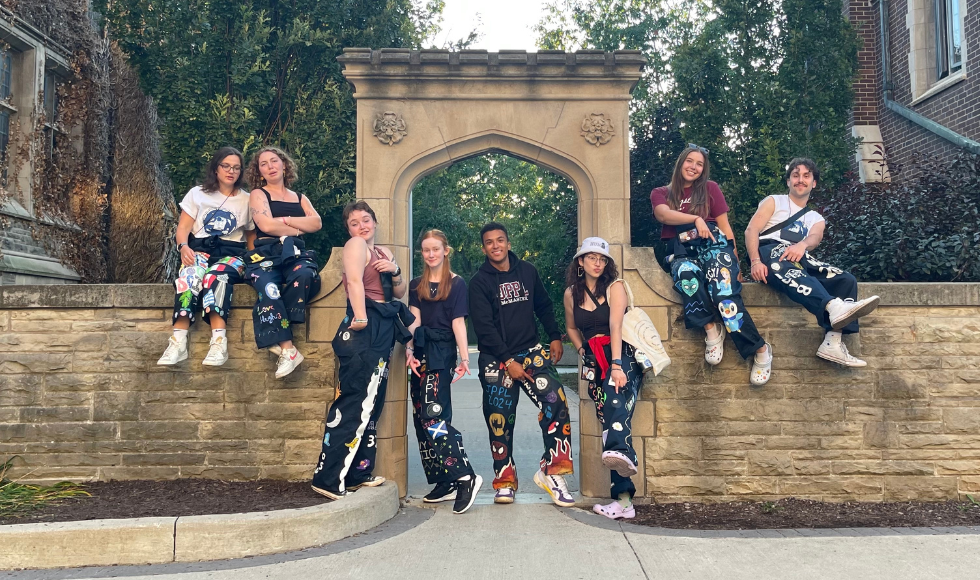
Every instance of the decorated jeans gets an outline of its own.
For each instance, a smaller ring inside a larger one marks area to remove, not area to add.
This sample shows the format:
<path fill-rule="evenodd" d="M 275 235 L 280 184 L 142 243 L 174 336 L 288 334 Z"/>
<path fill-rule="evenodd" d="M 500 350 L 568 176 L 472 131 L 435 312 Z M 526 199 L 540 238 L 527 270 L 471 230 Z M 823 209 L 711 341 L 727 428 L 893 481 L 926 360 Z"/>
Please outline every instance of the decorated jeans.
<path fill-rule="evenodd" d="M 210 313 L 214 312 L 227 322 L 233 293 L 234 285 L 243 281 L 244 263 L 241 258 L 234 256 L 211 255 L 197 251 L 194 265 L 182 267 L 177 278 L 174 282 L 176 292 L 173 316 L 173 323 L 181 317 L 188 317 L 192 324 L 196 319 L 196 313 L 203 310 L 205 319 L 210 325 Z"/>
<path fill-rule="evenodd" d="M 257 348 L 267 348 L 293 338 L 291 324 L 305 322 L 306 308 L 309 299 L 316 295 L 320 288 L 318 269 L 312 253 L 295 249 L 295 253 L 284 251 L 283 245 L 277 242 L 272 244 L 256 245 L 255 250 L 244 255 L 246 266 L 245 278 L 257 292 L 257 299 L 253 309 L 253 326 Z"/>
<path fill-rule="evenodd" d="M 738 351 L 745 360 L 751 357 L 766 343 L 759 334 L 740 296 L 741 284 L 738 280 L 739 265 L 734 253 L 734 245 L 718 229 L 714 229 L 715 243 L 705 238 L 684 246 L 685 253 L 676 253 L 670 268 L 675 288 L 682 298 L 686 328 L 700 328 L 721 318 L 724 327 L 731 336 Z"/>
<path fill-rule="evenodd" d="M 377 449 L 377 422 L 381 415 L 386 393 L 390 359 L 394 343 L 393 333 L 386 327 L 394 324 L 390 319 L 369 315 L 367 327 L 358 331 L 350 330 L 349 325 L 354 316 L 352 308 L 348 302 L 347 315 L 339 327 L 332 344 L 339 363 L 339 395 L 329 409 L 321 450 L 312 483 L 316 488 L 341 490 L 369 479 L 375 464 Z"/>
<path fill-rule="evenodd" d="M 801 305 L 816 317 L 818 324 L 827 331 L 833 330 L 826 309 L 827 303 L 836 298 L 857 300 L 857 280 L 853 275 L 838 268 L 815 259 L 807 252 L 799 262 L 779 261 L 779 257 L 791 244 L 779 243 L 760 246 L 760 257 L 768 269 L 767 282 L 770 287 L 784 293 L 791 299 Z M 840 330 L 844 334 L 850 334 L 859 332 L 858 320 L 854 320 Z"/>
<path fill-rule="evenodd" d="M 643 369 L 634 359 L 634 349 L 624 341 L 621 356 L 623 363 L 622 367 L 627 379 L 626 384 L 617 391 L 608 376 L 599 377 L 601 371 L 597 364 L 594 368 L 597 379 L 588 383 L 588 393 L 595 403 L 597 417 L 602 427 L 603 451 L 618 451 L 627 456 L 637 466 L 638 459 L 632 443 L 632 418 L 643 376 Z M 621 493 L 628 492 L 632 498 L 636 490 L 631 478 L 622 476 L 613 470 L 610 474 L 611 479 L 610 492 L 613 499 L 618 498 Z M 610 345 L 604 347 L 607 360 L 612 360 Z"/>
<path fill-rule="evenodd" d="M 464 451 L 461 433 L 451 425 L 452 414 L 451 391 L 450 387 L 454 373 L 454 365 L 456 358 L 455 349 L 452 349 L 452 360 L 447 360 L 442 370 L 429 370 L 425 354 L 419 368 L 420 377 L 411 372 L 410 394 L 413 406 L 413 418 L 423 467 L 429 484 L 454 481 L 462 477 L 475 474 Z"/>
<path fill-rule="evenodd" d="M 533 379 L 532 384 L 520 380 L 520 387 L 539 408 L 539 423 L 542 433 L 545 450 L 540 463 L 541 470 L 547 475 L 561 475 L 573 473 L 570 424 L 567 401 L 556 371 L 552 365 L 549 354 L 539 344 L 515 358 Z M 519 395 L 517 386 L 507 373 L 502 362 L 491 356 L 480 353 L 479 362 L 479 376 L 484 392 L 483 409 L 488 428 L 495 477 L 493 483 L 494 490 L 506 487 L 517 490 L 518 485 L 516 466 L 512 459 L 513 432 Z"/>

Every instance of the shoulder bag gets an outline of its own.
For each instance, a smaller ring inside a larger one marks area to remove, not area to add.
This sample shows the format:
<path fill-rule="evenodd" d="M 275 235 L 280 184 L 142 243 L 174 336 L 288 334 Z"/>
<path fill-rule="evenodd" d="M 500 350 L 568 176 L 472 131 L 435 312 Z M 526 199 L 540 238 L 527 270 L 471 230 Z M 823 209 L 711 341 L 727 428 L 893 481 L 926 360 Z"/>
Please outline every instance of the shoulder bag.
<path fill-rule="evenodd" d="M 614 282 L 622 282 L 628 297 L 628 306 L 624 315 L 622 331 L 622 340 L 633 346 L 635 350 L 635 357 L 644 370 L 652 369 L 656 377 L 671 361 L 662 344 L 660 336 L 650 318 L 642 309 L 635 307 L 633 295 L 627 282 L 623 279 L 619 279 Z M 609 296 L 611 285 L 606 291 L 606 301 L 611 304 Z"/>

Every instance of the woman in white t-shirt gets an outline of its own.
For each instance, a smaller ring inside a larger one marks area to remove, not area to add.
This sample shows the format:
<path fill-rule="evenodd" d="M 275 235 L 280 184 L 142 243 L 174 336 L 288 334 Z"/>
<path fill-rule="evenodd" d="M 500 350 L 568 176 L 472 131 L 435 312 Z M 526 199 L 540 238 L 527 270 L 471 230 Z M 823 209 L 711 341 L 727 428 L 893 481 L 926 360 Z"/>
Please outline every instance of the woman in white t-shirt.
<path fill-rule="evenodd" d="M 166 350 L 157 365 L 174 365 L 188 358 L 187 337 L 190 326 L 195 320 L 197 312 L 202 311 L 213 330 L 209 351 L 202 364 L 209 366 L 220 366 L 228 360 L 226 323 L 231 303 L 234 284 L 244 281 L 244 263 L 240 256 L 253 247 L 255 236 L 254 224 L 249 211 L 249 193 L 242 189 L 243 159 L 242 153 L 232 147 L 223 147 L 216 152 L 207 166 L 203 184 L 189 190 L 180 203 L 181 211 L 176 233 L 182 268 L 175 283 L 176 294 L 173 317 L 173 332 Z"/>

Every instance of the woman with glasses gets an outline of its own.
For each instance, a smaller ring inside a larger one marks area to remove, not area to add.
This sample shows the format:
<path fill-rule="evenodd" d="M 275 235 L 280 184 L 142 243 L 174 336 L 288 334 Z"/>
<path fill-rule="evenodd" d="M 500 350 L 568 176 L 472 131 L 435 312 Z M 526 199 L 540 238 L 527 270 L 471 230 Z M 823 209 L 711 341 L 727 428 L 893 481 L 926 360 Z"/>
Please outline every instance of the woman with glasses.
<path fill-rule="evenodd" d="M 631 421 L 644 370 L 634 357 L 634 347 L 622 339 L 623 322 L 628 302 L 627 293 L 604 239 L 593 237 L 586 239 L 568 267 L 564 300 L 567 334 L 582 358 L 582 378 L 588 382 L 588 392 L 595 403 L 597 417 L 603 428 L 602 464 L 610 470 L 612 502 L 606 505 L 595 504 L 592 511 L 612 519 L 635 518 L 632 498 L 636 490 L 630 476 L 637 474 L 637 456 L 632 444 Z"/>
<path fill-rule="evenodd" d="M 251 192 L 250 209 L 257 233 L 254 250 L 245 256 L 246 278 L 256 291 L 257 299 L 253 309 L 253 326 L 257 348 L 266 348 L 279 356 L 275 375 L 277 379 L 289 375 L 305 359 L 293 344 L 292 324 L 305 323 L 306 307 L 309 301 L 320 290 L 320 279 L 314 252 L 306 250 L 301 235 L 321 230 L 321 219 L 308 198 L 287 188 L 297 177 L 296 163 L 281 148 L 268 146 L 259 150 L 251 159 L 247 173 L 248 182 L 258 187 Z"/>
<path fill-rule="evenodd" d="M 651 201 L 655 218 L 663 225 L 661 238 L 672 243 L 673 253 L 668 259 L 675 288 L 680 294 L 683 302 L 686 328 L 704 328 L 706 332 L 705 361 L 712 366 L 722 361 L 725 330 L 729 334 L 743 359 L 754 358 L 749 382 L 757 386 L 764 385 L 771 377 L 772 349 L 759 334 L 740 296 L 741 286 L 737 250 L 727 214 L 729 208 L 722 192 L 716 183 L 709 180 L 708 150 L 690 143 L 678 158 L 669 185 L 652 190 Z"/>
<path fill-rule="evenodd" d="M 173 334 L 157 365 L 174 365 L 188 358 L 188 332 L 199 311 L 203 310 L 204 318 L 212 327 L 210 348 L 202 364 L 209 366 L 222 366 L 228 359 L 226 324 L 235 284 L 243 281 L 244 263 L 240 256 L 253 246 L 255 233 L 249 210 L 249 193 L 241 189 L 243 158 L 241 152 L 232 147 L 223 147 L 214 154 L 206 168 L 203 184 L 188 191 L 180 203 L 181 211 L 176 236 L 181 262 L 181 269 L 175 283 L 176 294 L 173 316 Z"/>

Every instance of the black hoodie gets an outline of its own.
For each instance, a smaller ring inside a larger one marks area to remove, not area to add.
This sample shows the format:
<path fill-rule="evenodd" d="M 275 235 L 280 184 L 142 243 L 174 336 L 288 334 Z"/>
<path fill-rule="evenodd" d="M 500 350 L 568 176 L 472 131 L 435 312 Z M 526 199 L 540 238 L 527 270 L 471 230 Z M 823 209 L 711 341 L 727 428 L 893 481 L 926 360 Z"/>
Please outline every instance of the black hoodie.
<path fill-rule="evenodd" d="M 546 291 L 534 266 L 517 258 L 514 252 L 509 251 L 509 270 L 505 272 L 499 271 L 487 259 L 469 283 L 469 314 L 478 342 L 480 352 L 494 357 L 500 361 L 506 361 L 520 352 L 528 350 L 539 342 L 534 316 L 539 319 L 551 341 L 560 339 L 561 333 L 555 318 L 552 301 Z"/>

